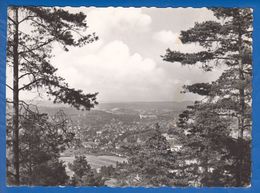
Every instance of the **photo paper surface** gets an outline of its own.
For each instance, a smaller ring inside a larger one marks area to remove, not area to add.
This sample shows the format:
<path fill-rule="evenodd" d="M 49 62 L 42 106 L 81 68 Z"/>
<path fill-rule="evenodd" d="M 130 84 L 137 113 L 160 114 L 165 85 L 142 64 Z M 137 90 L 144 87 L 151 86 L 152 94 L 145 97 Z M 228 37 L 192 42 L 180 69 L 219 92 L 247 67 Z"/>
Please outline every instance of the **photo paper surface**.
<path fill-rule="evenodd" d="M 21 186 L 126 187 L 238 187 L 249 188 L 251 184 L 252 166 L 251 152 L 252 146 L 252 58 L 253 8 L 240 8 L 206 7 L 200 8 L 98 7 L 72 7 L 8 6 L 6 65 L 6 186 Z"/>

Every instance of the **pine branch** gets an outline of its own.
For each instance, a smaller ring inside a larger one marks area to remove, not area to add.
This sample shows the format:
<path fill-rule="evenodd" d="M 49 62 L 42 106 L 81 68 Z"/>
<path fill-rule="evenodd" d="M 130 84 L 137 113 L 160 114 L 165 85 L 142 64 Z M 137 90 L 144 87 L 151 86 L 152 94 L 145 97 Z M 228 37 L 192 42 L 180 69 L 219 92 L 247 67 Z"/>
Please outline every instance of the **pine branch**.
<path fill-rule="evenodd" d="M 10 86 L 7 84 L 6 85 L 7 87 L 13 91 L 14 89 Z"/>
<path fill-rule="evenodd" d="M 17 78 L 19 79 L 23 78 L 25 76 L 32 74 L 32 72 L 28 72 L 28 73 L 23 74 Z"/>
<path fill-rule="evenodd" d="M 10 100 L 6 99 L 6 103 L 14 104 L 13 103 L 13 101 L 8 101 Z"/>
<path fill-rule="evenodd" d="M 32 54 L 32 52 L 41 48 L 44 46 L 48 45 L 49 44 L 55 40 L 54 37 L 53 39 L 49 39 L 49 40 L 39 45 L 34 48 L 30 48 L 24 45 L 22 46 L 26 47 L 27 51 L 23 51 L 18 54 L 23 54 L 29 52 L 31 52 Z"/>
<path fill-rule="evenodd" d="M 19 23 L 19 24 L 31 18 L 36 18 L 38 16 L 28 16 L 26 17 L 17 23 Z"/>
<path fill-rule="evenodd" d="M 8 18 L 11 22 L 12 21 L 13 24 L 17 25 L 17 24 L 9 15 Z"/>
<path fill-rule="evenodd" d="M 23 86 L 24 87 L 22 87 L 17 90 L 20 90 L 18 91 L 23 90 L 38 82 L 39 81 L 43 80 L 43 78 L 38 78 L 40 79 L 36 79 L 28 84 Z"/>

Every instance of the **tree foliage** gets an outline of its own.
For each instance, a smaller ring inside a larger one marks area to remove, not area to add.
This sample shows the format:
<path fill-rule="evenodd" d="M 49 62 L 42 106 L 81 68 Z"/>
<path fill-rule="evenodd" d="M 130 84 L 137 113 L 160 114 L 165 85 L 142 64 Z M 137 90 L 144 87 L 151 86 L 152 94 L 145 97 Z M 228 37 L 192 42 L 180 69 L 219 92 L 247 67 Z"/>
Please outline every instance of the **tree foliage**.
<path fill-rule="evenodd" d="M 187 138 L 186 146 L 191 148 L 189 152 L 194 152 L 195 149 L 200 150 L 202 161 L 196 158 L 197 164 L 203 163 L 203 167 L 207 166 L 209 169 L 199 169 L 205 177 L 200 180 L 200 184 L 206 186 L 247 186 L 250 182 L 250 146 L 251 136 L 250 131 L 251 127 L 252 61 L 252 10 L 235 8 L 231 9 L 219 8 L 211 8 L 218 21 L 207 21 L 200 23 L 195 23 L 194 27 L 180 33 L 180 39 L 183 44 L 198 43 L 204 50 L 199 52 L 191 53 L 184 53 L 167 49 L 163 59 L 168 62 L 179 62 L 183 65 L 198 65 L 205 71 L 213 71 L 216 66 L 222 66 L 223 71 L 220 77 L 215 81 L 208 83 L 197 83 L 184 86 L 184 92 L 191 92 L 205 97 L 203 102 L 197 103 L 189 110 L 184 111 L 180 116 L 179 126 L 185 130 L 191 138 Z M 238 154 L 237 152 L 234 147 L 239 149 Z"/>
<path fill-rule="evenodd" d="M 54 103 L 66 103 L 78 109 L 84 109 L 89 110 L 94 107 L 97 103 L 96 99 L 97 93 L 89 94 L 85 94 L 82 90 L 69 87 L 63 78 L 57 75 L 57 69 L 51 63 L 53 43 L 57 43 L 63 47 L 66 52 L 70 47 L 75 46 L 79 47 L 97 40 L 96 34 L 89 34 L 85 31 L 87 30 L 86 15 L 82 12 L 73 14 L 63 9 L 56 8 L 34 7 L 17 7 L 13 6 L 8 9 L 8 26 L 7 49 L 7 66 L 12 68 L 12 74 L 13 86 L 7 84 L 7 88 L 13 92 L 13 166 L 15 170 L 16 185 L 20 185 L 19 146 L 19 96 L 21 91 L 29 91 L 42 89 L 46 91 L 48 95 L 52 97 Z"/>
<path fill-rule="evenodd" d="M 96 173 L 96 171 L 92 169 L 91 168 L 87 161 L 85 156 L 76 156 L 74 161 L 72 162 L 74 163 L 69 163 L 69 166 L 70 170 L 74 172 L 74 174 L 71 181 L 71 185 L 76 186 L 100 186 L 104 185 L 104 180 L 102 176 Z"/>
<path fill-rule="evenodd" d="M 30 106 L 23 103 L 20 115 L 20 141 L 19 145 L 20 155 L 19 163 L 21 168 L 20 171 L 20 184 L 25 185 L 40 185 L 45 186 L 66 185 L 69 178 L 66 173 L 64 162 L 59 161 L 60 153 L 64 151 L 72 142 L 75 134 L 69 129 L 71 125 L 70 125 L 68 117 L 61 111 L 52 116 L 38 112 L 36 107 Z M 12 135 L 11 134 L 12 128 L 10 119 L 7 119 L 7 152 L 8 164 L 11 160 Z M 9 164 L 7 168 L 8 174 L 8 184 L 11 185 L 15 184 L 14 173 L 14 168 Z"/>
<path fill-rule="evenodd" d="M 161 133 L 158 128 L 155 130 L 151 131 L 144 143 L 137 150 L 135 147 L 135 153 L 131 155 L 128 159 L 128 163 L 126 163 L 116 168 L 116 173 L 118 181 L 120 181 L 120 185 L 125 186 L 150 186 L 154 187 L 163 186 L 169 186 L 174 184 L 174 176 L 171 170 L 173 170 L 175 161 L 174 154 L 171 150 L 168 142 L 164 136 L 163 137 Z"/>
<path fill-rule="evenodd" d="M 69 51 L 69 48 L 73 46 L 83 46 L 98 39 L 95 34 L 87 34 L 86 30 L 88 27 L 86 21 L 86 16 L 83 12 L 72 14 L 65 10 L 56 8 L 28 7 L 12 7 L 9 9 L 8 36 L 8 64 L 11 66 L 15 65 L 12 59 L 14 56 L 14 43 L 18 43 L 17 54 L 19 58 L 19 79 L 23 85 L 19 86 L 19 91 L 37 89 L 45 87 L 48 94 L 54 97 L 54 102 L 60 102 L 69 104 L 77 108 L 83 107 L 88 110 L 96 104 L 96 97 L 97 93 L 91 94 L 84 94 L 82 90 L 70 88 L 63 78 L 57 75 L 57 70 L 50 62 L 50 60 L 53 56 L 51 52 L 53 43 L 57 42 L 62 45 L 65 51 Z M 18 30 L 18 37 L 17 41 L 14 40 L 14 36 L 17 30 Z M 18 14 L 18 19 L 16 22 L 14 16 Z M 30 30 L 23 28 L 30 26 Z M 14 27 L 18 25 L 18 29 Z"/>

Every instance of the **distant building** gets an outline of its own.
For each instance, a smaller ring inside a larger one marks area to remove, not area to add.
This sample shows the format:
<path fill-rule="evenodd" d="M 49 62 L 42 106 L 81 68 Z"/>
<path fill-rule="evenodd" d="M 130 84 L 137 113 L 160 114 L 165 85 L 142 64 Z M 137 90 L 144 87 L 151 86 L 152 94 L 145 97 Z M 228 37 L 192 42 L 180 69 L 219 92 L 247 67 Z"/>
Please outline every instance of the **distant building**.
<path fill-rule="evenodd" d="M 102 131 L 97 131 L 96 134 L 100 135 L 101 133 L 102 135 Z"/>
<path fill-rule="evenodd" d="M 147 119 L 152 118 L 157 118 L 157 116 L 156 115 L 144 114 L 140 114 L 139 117 L 141 119 L 146 119 L 149 118 Z"/>

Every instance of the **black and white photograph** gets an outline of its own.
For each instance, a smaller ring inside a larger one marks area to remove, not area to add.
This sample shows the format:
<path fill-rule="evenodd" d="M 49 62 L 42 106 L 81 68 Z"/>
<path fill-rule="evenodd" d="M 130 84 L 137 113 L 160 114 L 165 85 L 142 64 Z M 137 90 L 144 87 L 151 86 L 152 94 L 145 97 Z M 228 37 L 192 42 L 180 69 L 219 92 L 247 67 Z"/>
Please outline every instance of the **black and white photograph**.
<path fill-rule="evenodd" d="M 9 6 L 8 11 L 7 31 L 6 96 L 6 182 L 8 186 L 50 186 L 135 187 L 242 187 L 247 188 L 251 186 L 252 73 L 252 58 L 253 8 L 233 8 L 211 7 L 198 8 L 114 7 L 52 7 L 30 6 Z"/>

